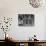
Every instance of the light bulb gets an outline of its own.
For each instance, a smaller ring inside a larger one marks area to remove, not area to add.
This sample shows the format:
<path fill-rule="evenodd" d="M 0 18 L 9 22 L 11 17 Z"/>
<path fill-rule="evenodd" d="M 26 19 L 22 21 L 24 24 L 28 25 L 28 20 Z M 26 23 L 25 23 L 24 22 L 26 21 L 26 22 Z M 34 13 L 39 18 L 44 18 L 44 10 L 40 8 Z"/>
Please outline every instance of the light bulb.
<path fill-rule="evenodd" d="M 8 38 L 8 34 L 6 34 L 7 39 Z"/>

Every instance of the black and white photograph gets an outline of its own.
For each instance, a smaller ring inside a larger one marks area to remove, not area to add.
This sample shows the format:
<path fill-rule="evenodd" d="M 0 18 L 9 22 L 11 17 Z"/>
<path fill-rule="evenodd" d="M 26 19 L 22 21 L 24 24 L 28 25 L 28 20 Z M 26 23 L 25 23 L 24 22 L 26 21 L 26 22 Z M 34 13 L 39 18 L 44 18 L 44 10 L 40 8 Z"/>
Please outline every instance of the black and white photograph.
<path fill-rule="evenodd" d="M 46 0 L 0 0 L 0 46 L 46 46 Z"/>
<path fill-rule="evenodd" d="M 18 25 L 21 26 L 34 26 L 34 14 L 18 14 Z"/>

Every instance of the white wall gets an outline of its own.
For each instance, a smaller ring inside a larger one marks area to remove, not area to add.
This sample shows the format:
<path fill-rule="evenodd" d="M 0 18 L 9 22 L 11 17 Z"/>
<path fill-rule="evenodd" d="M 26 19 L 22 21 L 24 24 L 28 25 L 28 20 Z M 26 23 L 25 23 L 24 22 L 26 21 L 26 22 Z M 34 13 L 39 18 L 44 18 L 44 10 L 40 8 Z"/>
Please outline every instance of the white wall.
<path fill-rule="evenodd" d="M 44 32 L 44 39 L 46 39 L 46 14 L 45 16 L 45 22 L 44 27 L 45 25 Z"/>
<path fill-rule="evenodd" d="M 28 0 L 0 0 L 0 15 L 1 17 L 6 16 L 7 17 L 8 16 L 8 17 L 13 17 L 13 22 L 12 22 L 12 25 L 11 28 L 9 32 L 11 35 L 13 35 L 13 37 L 16 37 L 17 40 L 27 40 L 29 37 L 32 37 L 35 34 L 37 35 L 37 37 L 39 40 L 44 40 L 45 39 L 45 34 L 44 33 L 45 33 L 45 28 L 44 28 L 45 27 L 45 16 L 44 15 L 46 15 L 45 11 L 46 12 L 46 8 L 45 8 L 46 6 L 43 5 L 43 7 L 40 7 L 40 8 L 34 8 L 30 6 L 29 1 Z M 32 13 L 35 15 L 35 26 L 32 26 L 32 27 L 20 27 L 18 26 L 18 14 L 32 14 Z M 2 36 L 0 36 L 0 39 L 2 39 Z M 3 32 L 1 31 L 1 32 Z M 2 34 L 0 33 L 2 35 Z"/>

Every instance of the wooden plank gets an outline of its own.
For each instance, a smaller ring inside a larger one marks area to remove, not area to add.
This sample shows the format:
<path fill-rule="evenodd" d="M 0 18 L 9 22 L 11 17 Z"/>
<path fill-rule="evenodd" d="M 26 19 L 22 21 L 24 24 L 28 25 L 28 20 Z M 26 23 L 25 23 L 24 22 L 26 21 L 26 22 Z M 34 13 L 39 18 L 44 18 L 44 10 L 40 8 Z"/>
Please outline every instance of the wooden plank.
<path fill-rule="evenodd" d="M 43 46 L 46 46 L 46 43 L 43 43 Z"/>
<path fill-rule="evenodd" d="M 28 43 L 24 43 L 24 46 L 28 46 Z"/>

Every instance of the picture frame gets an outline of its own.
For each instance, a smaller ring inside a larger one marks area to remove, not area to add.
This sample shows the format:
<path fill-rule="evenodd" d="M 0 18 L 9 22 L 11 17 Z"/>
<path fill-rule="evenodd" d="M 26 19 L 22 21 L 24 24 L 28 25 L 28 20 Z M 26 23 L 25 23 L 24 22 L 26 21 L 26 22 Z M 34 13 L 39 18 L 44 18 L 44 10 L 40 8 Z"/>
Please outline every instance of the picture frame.
<path fill-rule="evenodd" d="M 18 25 L 21 26 L 34 26 L 34 14 L 18 14 Z"/>

